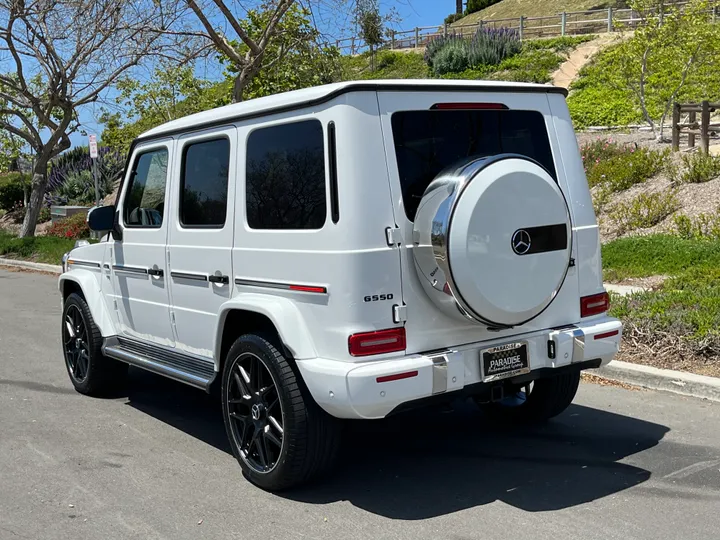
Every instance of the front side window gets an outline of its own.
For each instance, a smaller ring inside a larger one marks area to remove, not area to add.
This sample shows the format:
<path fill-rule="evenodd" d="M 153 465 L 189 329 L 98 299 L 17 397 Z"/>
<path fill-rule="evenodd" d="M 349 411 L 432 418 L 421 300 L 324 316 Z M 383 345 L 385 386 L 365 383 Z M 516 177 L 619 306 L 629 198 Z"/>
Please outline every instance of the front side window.
<path fill-rule="evenodd" d="M 187 144 L 183 150 L 181 176 L 180 221 L 183 226 L 189 228 L 200 228 L 204 227 L 217 228 L 223 227 L 226 221 L 228 192 L 228 179 L 230 155 L 230 141 L 226 138 L 222 138 Z"/>
<path fill-rule="evenodd" d="M 397 112 L 392 115 L 392 129 L 404 205 L 408 219 L 413 222 L 420 201 L 428 185 L 441 171 L 463 159 L 493 156 L 506 153 L 518 154 L 537 160 L 556 180 L 556 174 L 544 117 L 540 112 L 523 110 L 423 110 Z"/>
<path fill-rule="evenodd" d="M 141 153 L 136 157 L 131 171 L 130 184 L 127 189 L 123 206 L 123 221 L 126 227 L 147 228 L 158 228 L 162 225 L 164 214 L 164 206 L 167 176 L 168 151 L 164 148 Z"/>
<path fill-rule="evenodd" d="M 247 145 L 246 192 L 248 226 L 254 229 L 281 229 L 294 230 L 321 229 L 325 223 L 327 213 L 324 136 L 322 124 L 316 119 L 258 129 L 250 134 Z"/>

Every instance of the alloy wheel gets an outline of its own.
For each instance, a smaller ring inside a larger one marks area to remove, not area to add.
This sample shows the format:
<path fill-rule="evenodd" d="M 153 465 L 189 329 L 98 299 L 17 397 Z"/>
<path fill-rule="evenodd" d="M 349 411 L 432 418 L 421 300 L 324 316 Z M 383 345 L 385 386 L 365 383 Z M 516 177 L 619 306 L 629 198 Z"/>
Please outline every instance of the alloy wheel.
<path fill-rule="evenodd" d="M 89 367 L 90 357 L 87 326 L 84 318 L 79 308 L 75 305 L 70 305 L 66 311 L 63 329 L 63 338 L 66 360 L 69 371 L 72 377 L 79 383 L 83 382 L 87 378 Z"/>
<path fill-rule="evenodd" d="M 232 369 L 226 397 L 232 434 L 243 461 L 254 470 L 261 473 L 268 473 L 275 468 L 283 448 L 284 420 L 277 386 L 273 377 L 267 366 L 256 354 L 244 353 L 236 359 Z"/>

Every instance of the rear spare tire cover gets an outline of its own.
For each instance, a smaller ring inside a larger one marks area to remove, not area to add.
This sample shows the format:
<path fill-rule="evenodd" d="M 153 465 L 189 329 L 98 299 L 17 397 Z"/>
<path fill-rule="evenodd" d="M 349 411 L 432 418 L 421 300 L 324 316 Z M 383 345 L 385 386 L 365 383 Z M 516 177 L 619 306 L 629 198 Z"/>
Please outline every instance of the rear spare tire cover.
<path fill-rule="evenodd" d="M 530 321 L 547 308 L 556 296 L 566 276 L 571 256 L 571 221 L 566 199 L 555 181 L 541 165 L 523 156 L 505 154 L 489 158 L 475 159 L 443 172 L 428 187 L 419 206 L 414 225 L 414 255 L 421 282 L 435 304 L 448 314 L 472 319 L 491 326 L 516 326 Z"/>

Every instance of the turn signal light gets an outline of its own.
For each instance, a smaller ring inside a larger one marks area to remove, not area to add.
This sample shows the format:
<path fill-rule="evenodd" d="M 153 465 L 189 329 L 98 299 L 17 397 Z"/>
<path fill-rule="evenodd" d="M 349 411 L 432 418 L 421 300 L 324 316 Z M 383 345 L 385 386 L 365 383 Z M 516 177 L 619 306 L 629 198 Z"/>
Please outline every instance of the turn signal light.
<path fill-rule="evenodd" d="M 607 292 L 604 292 L 599 294 L 583 297 L 580 300 L 580 313 L 582 318 L 601 314 L 607 312 L 610 306 L 609 296 Z"/>
<path fill-rule="evenodd" d="M 364 356 L 382 354 L 403 351 L 406 349 L 406 333 L 404 327 L 385 330 L 355 334 L 349 337 L 349 351 L 352 356 Z"/>

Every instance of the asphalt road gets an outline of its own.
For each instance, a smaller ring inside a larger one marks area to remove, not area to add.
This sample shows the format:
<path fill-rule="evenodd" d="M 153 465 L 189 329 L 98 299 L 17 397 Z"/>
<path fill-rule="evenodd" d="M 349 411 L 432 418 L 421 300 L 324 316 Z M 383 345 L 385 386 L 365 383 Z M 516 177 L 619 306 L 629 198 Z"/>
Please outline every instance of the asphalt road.
<path fill-rule="evenodd" d="M 187 539 L 210 538 L 273 539 L 543 539 L 720 539 L 720 405 L 666 394 L 583 384 L 575 405 L 543 429 L 517 430 L 496 428 L 469 404 L 458 404 L 454 412 L 426 411 L 381 422 L 351 424 L 347 429 L 342 463 L 331 481 L 282 495 L 265 494 L 245 481 L 227 446 L 219 405 L 201 392 L 133 368 L 126 393 L 111 399 L 93 399 L 74 393 L 63 365 L 59 344 L 60 306 L 55 277 L 0 270 L 0 539 Z"/>

